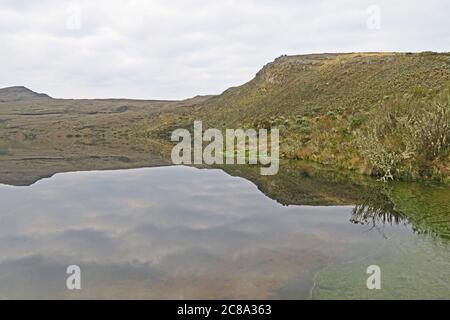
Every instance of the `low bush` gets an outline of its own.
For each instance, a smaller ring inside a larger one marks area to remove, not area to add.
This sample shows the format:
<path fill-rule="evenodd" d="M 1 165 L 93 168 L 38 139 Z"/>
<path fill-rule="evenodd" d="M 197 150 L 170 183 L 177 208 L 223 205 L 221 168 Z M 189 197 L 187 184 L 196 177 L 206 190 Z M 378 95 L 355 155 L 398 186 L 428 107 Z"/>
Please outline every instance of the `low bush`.
<path fill-rule="evenodd" d="M 434 174 L 434 163 L 445 160 L 449 152 L 450 134 L 450 90 L 446 89 L 433 98 L 428 97 L 406 96 L 398 97 L 386 100 L 370 115 L 366 128 L 359 130 L 357 141 L 359 152 L 371 165 L 376 175 L 380 176 L 383 181 L 392 180 L 398 177 L 408 176 L 417 177 L 429 177 Z"/>

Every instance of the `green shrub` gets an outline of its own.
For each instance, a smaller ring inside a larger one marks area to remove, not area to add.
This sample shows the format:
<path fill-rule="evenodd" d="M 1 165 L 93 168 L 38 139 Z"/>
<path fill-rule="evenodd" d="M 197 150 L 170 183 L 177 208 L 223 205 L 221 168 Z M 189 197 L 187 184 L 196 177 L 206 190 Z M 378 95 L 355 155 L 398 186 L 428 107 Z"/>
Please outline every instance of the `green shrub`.
<path fill-rule="evenodd" d="M 353 130 L 357 129 L 358 128 L 362 125 L 363 121 L 361 118 L 357 117 L 352 117 L 350 121 L 350 129 Z"/>
<path fill-rule="evenodd" d="M 380 176 L 384 181 L 405 175 L 414 176 L 430 176 L 433 171 L 433 162 L 445 156 L 449 149 L 450 137 L 450 90 L 444 90 L 435 99 L 405 98 L 395 98 L 384 101 L 380 108 L 371 114 L 370 120 L 366 129 L 359 132 L 358 141 L 358 146 L 362 156 L 368 161 L 375 170 L 375 174 Z"/>

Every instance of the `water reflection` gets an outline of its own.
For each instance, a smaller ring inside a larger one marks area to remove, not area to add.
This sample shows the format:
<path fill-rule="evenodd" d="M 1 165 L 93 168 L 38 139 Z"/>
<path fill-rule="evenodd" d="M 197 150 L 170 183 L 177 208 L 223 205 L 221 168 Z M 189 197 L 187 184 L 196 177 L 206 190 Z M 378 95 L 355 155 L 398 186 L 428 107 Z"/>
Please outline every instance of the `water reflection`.
<path fill-rule="evenodd" d="M 411 227 L 383 226 L 383 236 L 362 226 L 348 223 L 354 206 L 284 206 L 262 194 L 254 184 L 242 178 L 230 176 L 220 170 L 201 170 L 184 166 L 123 171 L 83 172 L 60 174 L 27 187 L 0 186 L 0 298 L 151 298 L 155 299 L 178 298 L 280 298 L 303 299 L 310 298 L 314 291 L 316 274 L 334 265 L 365 258 L 375 253 L 383 257 L 394 252 L 400 243 L 422 240 L 429 253 L 441 257 L 430 264 L 434 268 L 441 268 L 441 261 L 448 261 L 448 251 L 431 239 L 420 238 L 411 232 Z M 82 270 L 82 290 L 77 292 L 65 290 L 66 266 L 78 264 Z M 444 277 L 449 275 L 441 271 L 438 275 Z M 361 268 L 360 273 L 364 278 L 365 270 Z"/>
<path fill-rule="evenodd" d="M 386 224 L 410 226 L 414 232 L 421 234 L 428 234 L 445 239 L 450 239 L 449 227 L 450 223 L 450 206 L 449 191 L 435 186 L 417 185 L 410 185 L 405 189 L 401 183 L 396 185 L 383 185 L 373 186 L 367 189 L 366 194 L 358 203 L 353 210 L 350 221 L 355 224 L 370 225 L 375 229 Z M 420 188 L 412 200 L 410 196 L 412 191 L 416 190 Z"/>
<path fill-rule="evenodd" d="M 390 200 L 385 191 L 387 187 L 381 187 L 371 188 L 362 201 L 355 206 L 352 212 L 351 222 L 357 224 L 370 225 L 374 228 L 387 224 L 393 225 L 393 224 L 397 225 L 401 224 L 406 226 L 408 222 L 407 216 L 396 210 L 394 203 Z"/>

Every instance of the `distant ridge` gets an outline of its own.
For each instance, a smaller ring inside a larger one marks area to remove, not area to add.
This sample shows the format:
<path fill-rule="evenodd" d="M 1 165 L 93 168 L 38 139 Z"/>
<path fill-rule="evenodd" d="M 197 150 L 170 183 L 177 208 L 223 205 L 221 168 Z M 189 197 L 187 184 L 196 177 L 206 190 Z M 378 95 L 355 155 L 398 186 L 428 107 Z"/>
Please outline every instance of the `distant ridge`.
<path fill-rule="evenodd" d="M 51 97 L 46 94 L 41 93 L 37 93 L 23 86 L 12 86 L 14 87 L 9 87 L 0 89 L 0 101 L 19 101 L 23 100 L 44 99 L 51 99 Z"/>

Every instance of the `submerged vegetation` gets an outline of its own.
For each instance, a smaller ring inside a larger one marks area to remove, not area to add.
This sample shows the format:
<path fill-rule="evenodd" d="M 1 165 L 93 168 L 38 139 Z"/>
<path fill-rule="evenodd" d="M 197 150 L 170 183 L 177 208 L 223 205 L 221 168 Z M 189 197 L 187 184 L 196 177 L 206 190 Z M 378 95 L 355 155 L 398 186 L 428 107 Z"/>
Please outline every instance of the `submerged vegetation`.
<path fill-rule="evenodd" d="M 450 222 L 449 215 L 450 199 L 448 189 L 439 184 L 405 183 L 397 182 L 389 185 L 381 184 L 375 184 L 364 188 L 364 196 L 361 196 L 352 213 L 351 222 L 355 224 L 367 225 L 372 229 L 382 228 L 386 225 L 410 225 L 413 231 L 420 234 L 426 234 L 438 237 L 444 240 L 450 240 Z"/>

